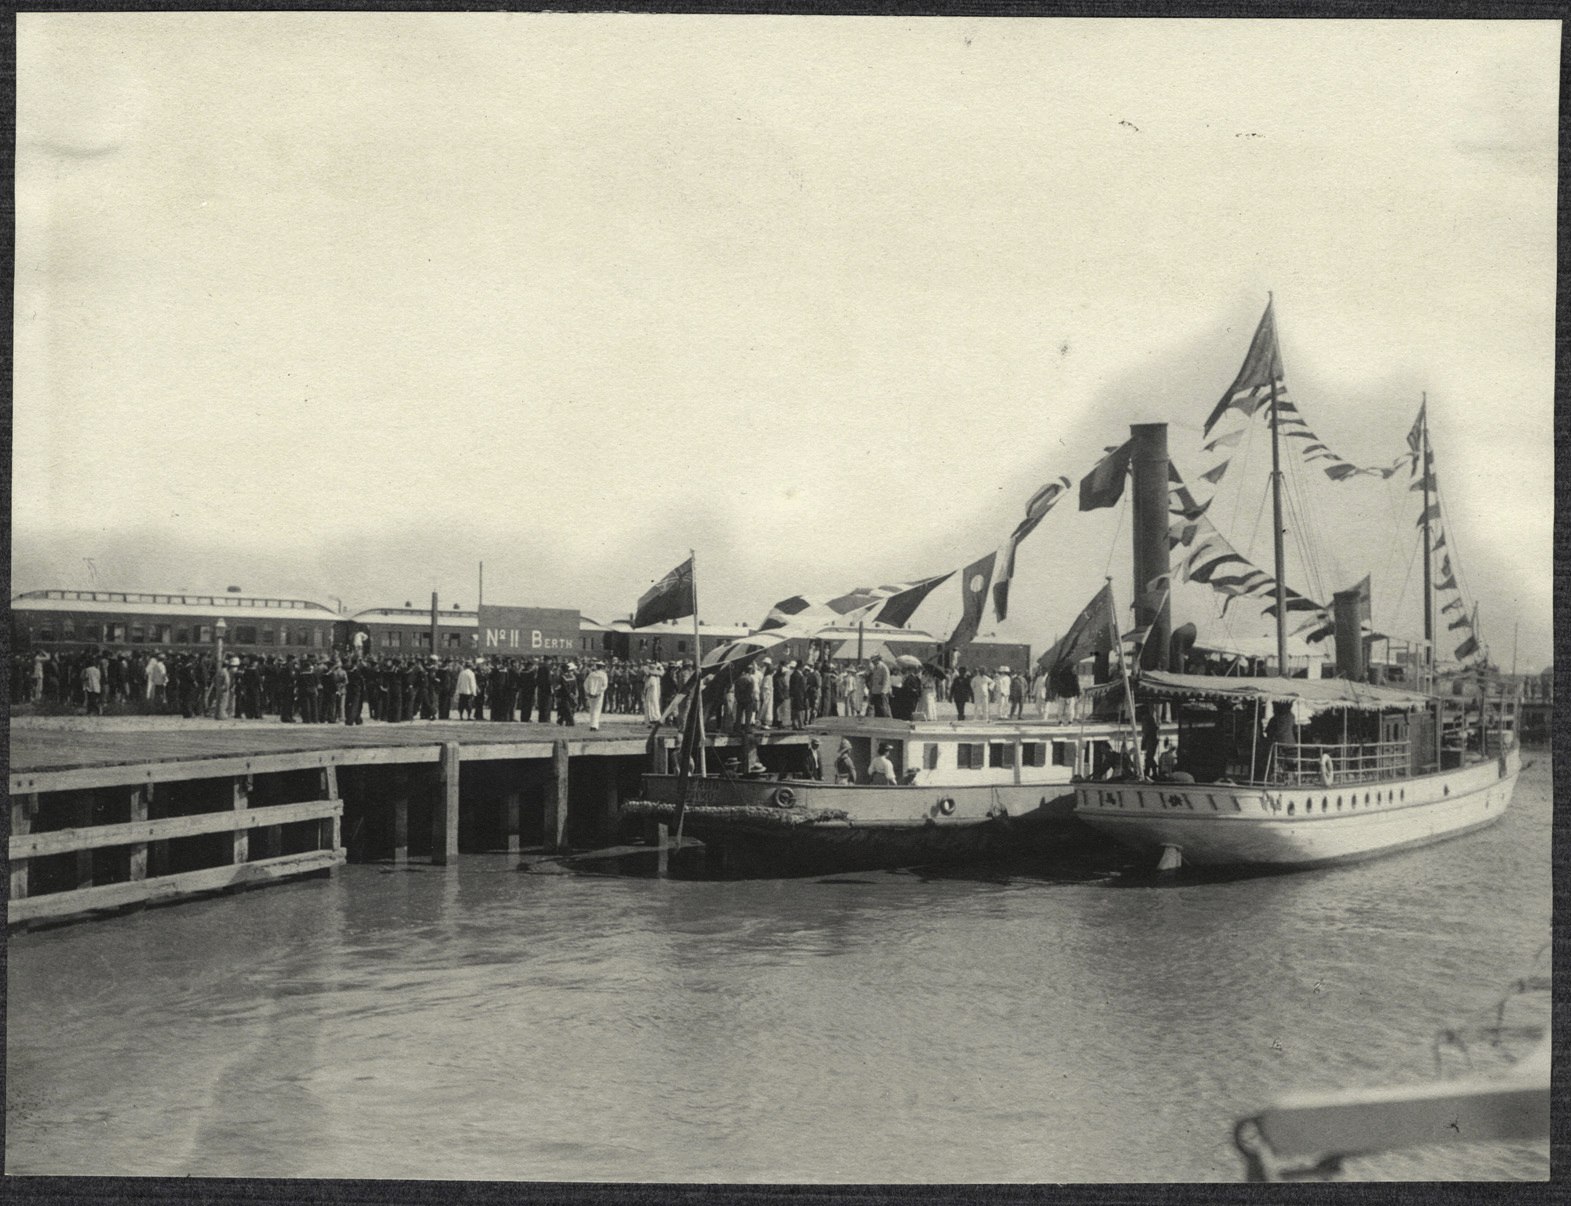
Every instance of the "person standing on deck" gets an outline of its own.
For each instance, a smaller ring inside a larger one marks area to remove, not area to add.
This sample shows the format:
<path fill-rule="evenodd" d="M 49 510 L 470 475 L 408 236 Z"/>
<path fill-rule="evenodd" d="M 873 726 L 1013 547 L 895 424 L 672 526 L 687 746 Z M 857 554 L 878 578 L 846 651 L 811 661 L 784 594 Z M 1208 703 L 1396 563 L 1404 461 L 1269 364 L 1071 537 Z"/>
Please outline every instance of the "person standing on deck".
<path fill-rule="evenodd" d="M 1008 695 L 1009 711 L 1009 720 L 1023 720 L 1023 711 L 1027 687 L 1026 677 L 1022 674 L 1011 676 Z"/>
<path fill-rule="evenodd" d="M 957 668 L 950 690 L 950 696 L 957 712 L 957 719 L 963 722 L 966 718 L 966 709 L 972 700 L 972 679 L 968 670 L 962 666 Z"/>
<path fill-rule="evenodd" d="M 575 663 L 569 662 L 563 668 L 557 683 L 557 724 L 567 726 L 576 726 L 576 721 L 574 714 L 577 700 L 578 680 Z"/>
<path fill-rule="evenodd" d="M 835 782 L 839 784 L 856 783 L 856 769 L 850 740 L 842 737 L 838 750 L 835 765 Z"/>
<path fill-rule="evenodd" d="M 1296 723 L 1290 700 L 1275 700 L 1273 704 L 1273 713 L 1267 725 L 1262 749 L 1256 764 L 1256 773 L 1261 779 L 1265 778 L 1271 765 L 1273 753 L 1277 747 L 1292 748 L 1297 746 Z"/>
<path fill-rule="evenodd" d="M 539 723 L 546 724 L 550 722 L 551 703 L 553 690 L 553 682 L 550 657 L 541 657 L 536 667 L 534 683 L 536 708 Z"/>
<path fill-rule="evenodd" d="M 609 678 L 601 663 L 596 661 L 590 663 L 590 669 L 584 680 L 583 691 L 587 704 L 590 731 L 598 731 L 600 727 L 601 715 L 609 685 Z"/>
<path fill-rule="evenodd" d="M 876 717 L 889 717 L 891 682 L 889 669 L 885 666 L 880 654 L 874 654 L 871 659 L 871 663 L 868 675 L 868 692 L 872 708 L 872 714 Z"/>
<path fill-rule="evenodd" d="M 888 755 L 892 752 L 892 747 L 888 744 L 879 744 L 877 756 L 870 762 L 868 783 L 874 785 L 894 785 L 896 781 L 893 765 Z"/>
<path fill-rule="evenodd" d="M 1158 770 L 1157 758 L 1159 741 L 1159 727 L 1152 705 L 1146 704 L 1138 709 L 1141 738 L 1142 762 L 1144 778 L 1154 779 Z"/>
<path fill-rule="evenodd" d="M 971 692 L 978 720 L 986 722 L 992 719 L 992 694 L 995 689 L 994 681 L 983 667 L 978 667 L 974 672 L 971 682 Z"/>
<path fill-rule="evenodd" d="M 1008 716 L 1010 700 L 1010 688 L 1012 677 L 1009 666 L 1005 664 L 998 667 L 994 681 L 995 698 L 997 706 L 997 714 L 1000 719 L 1004 719 Z"/>
<path fill-rule="evenodd" d="M 922 709 L 925 720 L 937 720 L 939 681 L 934 673 L 928 670 L 924 669 L 921 676 L 922 688 Z"/>
<path fill-rule="evenodd" d="M 465 662 L 458 672 L 456 684 L 458 715 L 461 720 L 471 719 L 471 715 L 476 687 L 474 670 Z"/>
<path fill-rule="evenodd" d="M 652 724 L 658 724 L 662 716 L 661 699 L 661 692 L 663 668 L 659 663 L 651 662 L 645 668 L 643 699 L 645 720 Z"/>
<path fill-rule="evenodd" d="M 91 660 L 83 667 L 81 679 L 86 715 L 103 715 L 102 697 L 102 678 L 97 664 Z"/>
<path fill-rule="evenodd" d="M 757 687 L 753 669 L 746 666 L 737 673 L 734 687 L 738 727 L 745 732 L 757 722 Z"/>
<path fill-rule="evenodd" d="M 792 729 L 800 730 L 805 727 L 808 692 L 807 684 L 803 668 L 793 661 L 788 669 L 787 690 L 789 703 L 790 725 Z"/>
<path fill-rule="evenodd" d="M 764 657 L 759 664 L 756 681 L 758 697 L 759 726 L 763 728 L 773 728 L 775 715 L 773 681 L 773 662 L 769 657 Z"/>

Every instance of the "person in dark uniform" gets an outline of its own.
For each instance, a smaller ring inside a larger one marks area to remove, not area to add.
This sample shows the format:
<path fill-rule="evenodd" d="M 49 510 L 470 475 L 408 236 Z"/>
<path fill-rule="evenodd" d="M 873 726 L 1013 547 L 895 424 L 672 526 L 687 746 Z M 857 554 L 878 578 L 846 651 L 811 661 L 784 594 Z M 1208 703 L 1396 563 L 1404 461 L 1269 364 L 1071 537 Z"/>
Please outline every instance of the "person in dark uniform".
<path fill-rule="evenodd" d="M 1152 707 L 1148 704 L 1142 706 L 1139 711 L 1144 778 L 1154 779 L 1158 772 L 1157 758 L 1159 739 L 1159 726 Z"/>
<path fill-rule="evenodd" d="M 437 696 L 438 714 L 440 719 L 445 721 L 451 719 L 451 708 L 456 684 L 457 674 L 451 657 L 442 663 L 438 675 Z"/>
<path fill-rule="evenodd" d="M 363 703 L 365 676 L 365 667 L 359 657 L 354 657 L 346 672 L 346 679 L 344 724 L 348 726 L 360 724 Z"/>
<path fill-rule="evenodd" d="M 535 680 L 535 698 L 538 715 L 538 722 L 544 724 L 550 722 L 550 714 L 553 686 L 550 659 L 542 656 L 536 669 Z"/>
<path fill-rule="evenodd" d="M 567 726 L 576 726 L 575 713 L 577 704 L 578 680 L 574 664 L 570 662 L 562 667 L 557 683 L 556 690 L 557 724 Z"/>
<path fill-rule="evenodd" d="M 297 701 L 301 723 L 314 724 L 319 721 L 319 680 L 314 663 L 306 659 L 299 668 L 297 679 Z"/>
<path fill-rule="evenodd" d="M 284 723 L 293 723 L 294 715 L 297 671 L 293 654 L 287 656 L 285 663 L 281 668 L 278 678 L 280 721 Z"/>

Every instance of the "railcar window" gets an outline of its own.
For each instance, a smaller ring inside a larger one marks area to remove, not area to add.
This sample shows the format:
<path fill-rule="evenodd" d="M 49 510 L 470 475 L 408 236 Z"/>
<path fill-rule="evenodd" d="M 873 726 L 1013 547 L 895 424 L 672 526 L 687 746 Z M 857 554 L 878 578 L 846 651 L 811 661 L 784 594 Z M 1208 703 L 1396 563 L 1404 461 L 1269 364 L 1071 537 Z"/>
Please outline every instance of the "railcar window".
<path fill-rule="evenodd" d="M 146 636 L 144 626 L 139 624 L 132 624 L 130 630 L 130 643 L 136 644 L 145 643 Z"/>
<path fill-rule="evenodd" d="M 203 625 L 198 628 L 198 643 L 205 645 L 211 643 L 212 639 L 212 628 L 208 625 Z"/>
<path fill-rule="evenodd" d="M 256 644 L 257 629 L 253 626 L 237 626 L 235 630 L 234 642 L 237 644 L 252 645 Z"/>
<path fill-rule="evenodd" d="M 190 641 L 190 628 L 183 626 L 176 628 L 175 639 L 176 643 L 181 644 L 188 644 Z"/>
<path fill-rule="evenodd" d="M 263 627 L 260 631 L 260 639 L 259 643 L 265 646 L 271 646 L 275 644 L 275 630 L 270 627 Z"/>
<path fill-rule="evenodd" d="M 42 627 L 37 630 L 37 640 L 46 642 L 55 640 L 54 636 L 53 627 Z"/>
<path fill-rule="evenodd" d="M 82 639 L 91 642 L 99 642 L 102 638 L 102 626 L 98 624 L 85 624 L 82 628 Z"/>
<path fill-rule="evenodd" d="M 62 620 L 62 628 L 61 639 L 68 641 L 76 639 L 74 622 L 68 620 Z"/>
<path fill-rule="evenodd" d="M 154 633 L 153 638 L 157 643 L 164 644 L 169 644 L 171 640 L 171 626 L 166 624 L 159 624 L 154 627 Z"/>
<path fill-rule="evenodd" d="M 124 643 L 126 638 L 126 626 L 122 623 L 112 623 L 107 626 L 107 640 L 111 643 Z"/>

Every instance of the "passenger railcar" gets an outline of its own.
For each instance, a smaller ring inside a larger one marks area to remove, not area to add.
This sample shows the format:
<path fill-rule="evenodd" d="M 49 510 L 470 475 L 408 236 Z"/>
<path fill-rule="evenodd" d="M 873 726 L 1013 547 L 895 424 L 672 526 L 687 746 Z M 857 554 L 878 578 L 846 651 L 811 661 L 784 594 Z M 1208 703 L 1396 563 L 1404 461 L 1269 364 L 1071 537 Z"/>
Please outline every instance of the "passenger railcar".
<path fill-rule="evenodd" d="M 192 650 L 213 648 L 219 620 L 223 620 L 225 647 L 240 652 L 301 653 L 327 650 L 332 647 L 337 614 L 324 605 L 308 600 L 225 594 L 48 589 L 25 592 L 11 599 L 12 652 L 62 652 L 90 648 Z"/>

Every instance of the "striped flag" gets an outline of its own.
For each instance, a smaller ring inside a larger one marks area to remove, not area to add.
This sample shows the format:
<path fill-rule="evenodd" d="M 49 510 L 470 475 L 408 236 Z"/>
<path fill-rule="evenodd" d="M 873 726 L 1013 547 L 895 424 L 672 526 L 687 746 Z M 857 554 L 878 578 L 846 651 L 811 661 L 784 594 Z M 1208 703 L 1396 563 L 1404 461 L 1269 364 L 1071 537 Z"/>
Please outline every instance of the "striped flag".
<path fill-rule="evenodd" d="M 1274 385 L 1279 392 L 1283 389 L 1283 372 L 1274 323 L 1273 303 L 1269 301 L 1237 377 L 1219 402 L 1204 426 L 1204 434 L 1209 436 L 1213 427 L 1229 410 L 1238 410 L 1251 417 L 1270 397 Z"/>
<path fill-rule="evenodd" d="M 996 618 L 1000 621 L 1006 620 L 1009 586 L 1015 570 L 1015 556 L 1018 545 L 1030 534 L 1070 487 L 1070 478 L 1061 476 L 1052 480 L 1034 493 L 1028 501 L 1025 515 L 998 552 L 999 571 L 993 589 L 993 599 Z"/>
<path fill-rule="evenodd" d="M 818 595 L 794 595 L 775 604 L 759 628 L 760 633 L 784 628 L 799 629 L 850 624 L 865 621 L 903 626 L 930 592 L 954 574 L 954 570 L 930 578 L 876 587 L 861 587 L 834 597 Z"/>

